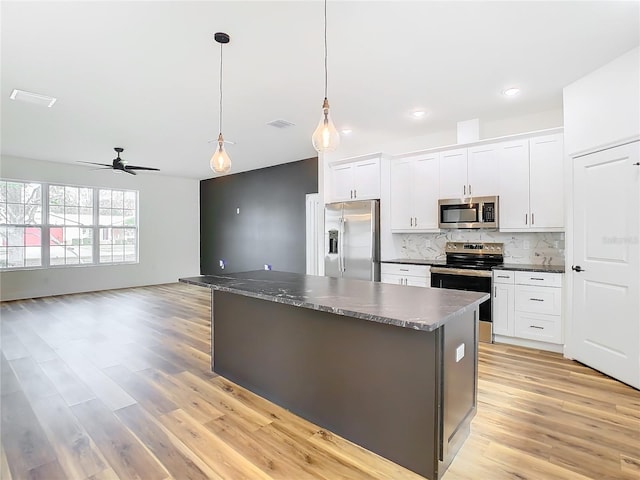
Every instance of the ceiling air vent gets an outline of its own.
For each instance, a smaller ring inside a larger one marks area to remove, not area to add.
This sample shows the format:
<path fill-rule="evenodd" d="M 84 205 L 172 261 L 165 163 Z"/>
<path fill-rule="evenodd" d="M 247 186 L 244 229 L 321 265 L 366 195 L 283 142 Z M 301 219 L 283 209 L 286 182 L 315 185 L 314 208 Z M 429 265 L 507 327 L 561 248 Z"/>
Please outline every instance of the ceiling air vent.
<path fill-rule="evenodd" d="M 47 107 L 52 107 L 57 99 L 53 97 L 48 96 L 31 92 L 14 89 L 10 95 L 10 99 L 39 105 Z"/>
<path fill-rule="evenodd" d="M 293 126 L 295 126 L 295 124 L 281 119 L 271 121 L 266 124 L 268 125 L 277 128 L 282 129 L 289 128 Z"/>

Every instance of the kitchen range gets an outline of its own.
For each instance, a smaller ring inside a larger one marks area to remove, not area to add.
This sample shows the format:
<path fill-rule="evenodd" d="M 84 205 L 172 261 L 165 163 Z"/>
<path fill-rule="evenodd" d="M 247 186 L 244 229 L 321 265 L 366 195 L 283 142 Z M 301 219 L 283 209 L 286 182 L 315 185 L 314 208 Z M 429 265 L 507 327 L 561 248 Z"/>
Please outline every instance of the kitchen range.
<path fill-rule="evenodd" d="M 503 243 L 479 243 L 447 242 L 445 249 L 446 259 L 446 265 L 431 267 L 431 286 L 439 288 L 484 292 L 491 294 L 492 272 L 492 267 L 503 264 Z M 487 300 L 480 305 L 479 313 L 480 317 L 479 341 L 492 343 L 492 321 L 491 300 Z"/>

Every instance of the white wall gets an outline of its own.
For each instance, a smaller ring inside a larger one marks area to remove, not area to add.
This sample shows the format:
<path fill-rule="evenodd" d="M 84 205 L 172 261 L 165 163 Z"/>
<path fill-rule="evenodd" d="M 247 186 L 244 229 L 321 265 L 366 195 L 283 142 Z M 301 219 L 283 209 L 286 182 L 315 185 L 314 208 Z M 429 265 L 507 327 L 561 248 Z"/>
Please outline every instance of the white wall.
<path fill-rule="evenodd" d="M 565 136 L 565 154 L 570 156 L 612 146 L 612 145 L 636 138 L 640 135 L 640 47 L 637 47 L 563 89 Z"/>
<path fill-rule="evenodd" d="M 0 297 L 2 301 L 16 299 L 175 282 L 179 277 L 199 275 L 199 180 L 166 176 L 156 173 L 142 173 L 135 176 L 104 170 L 93 170 L 89 167 L 4 156 L 0 159 L 0 176 L 4 179 L 27 180 L 76 185 L 130 189 L 139 190 L 139 263 L 124 265 L 75 266 L 28 270 L 9 271 L 0 273 Z"/>

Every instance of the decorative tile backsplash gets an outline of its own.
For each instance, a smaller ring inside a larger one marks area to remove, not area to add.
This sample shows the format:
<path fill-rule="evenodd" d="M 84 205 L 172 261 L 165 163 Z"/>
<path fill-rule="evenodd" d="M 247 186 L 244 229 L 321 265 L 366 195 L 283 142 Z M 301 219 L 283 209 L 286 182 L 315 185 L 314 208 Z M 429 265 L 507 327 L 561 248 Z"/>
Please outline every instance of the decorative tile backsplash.
<path fill-rule="evenodd" d="M 492 231 L 474 230 L 452 230 L 441 233 L 427 234 L 393 234 L 395 250 L 399 258 L 420 259 L 445 259 L 444 251 L 446 242 L 450 241 L 467 242 L 499 242 L 504 244 L 504 263 L 547 265 L 563 265 L 565 248 L 564 241 L 564 233 L 504 233 Z"/>

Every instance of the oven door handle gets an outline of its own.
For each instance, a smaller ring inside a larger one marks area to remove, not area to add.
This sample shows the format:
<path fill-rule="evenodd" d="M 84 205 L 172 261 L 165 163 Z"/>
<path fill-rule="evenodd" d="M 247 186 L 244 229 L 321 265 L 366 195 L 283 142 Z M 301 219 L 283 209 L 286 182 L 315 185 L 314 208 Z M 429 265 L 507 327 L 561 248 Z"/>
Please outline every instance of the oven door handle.
<path fill-rule="evenodd" d="M 493 273 L 489 270 L 460 269 L 455 268 L 443 267 L 431 266 L 431 273 L 450 275 L 454 275 L 476 277 L 491 277 Z"/>

